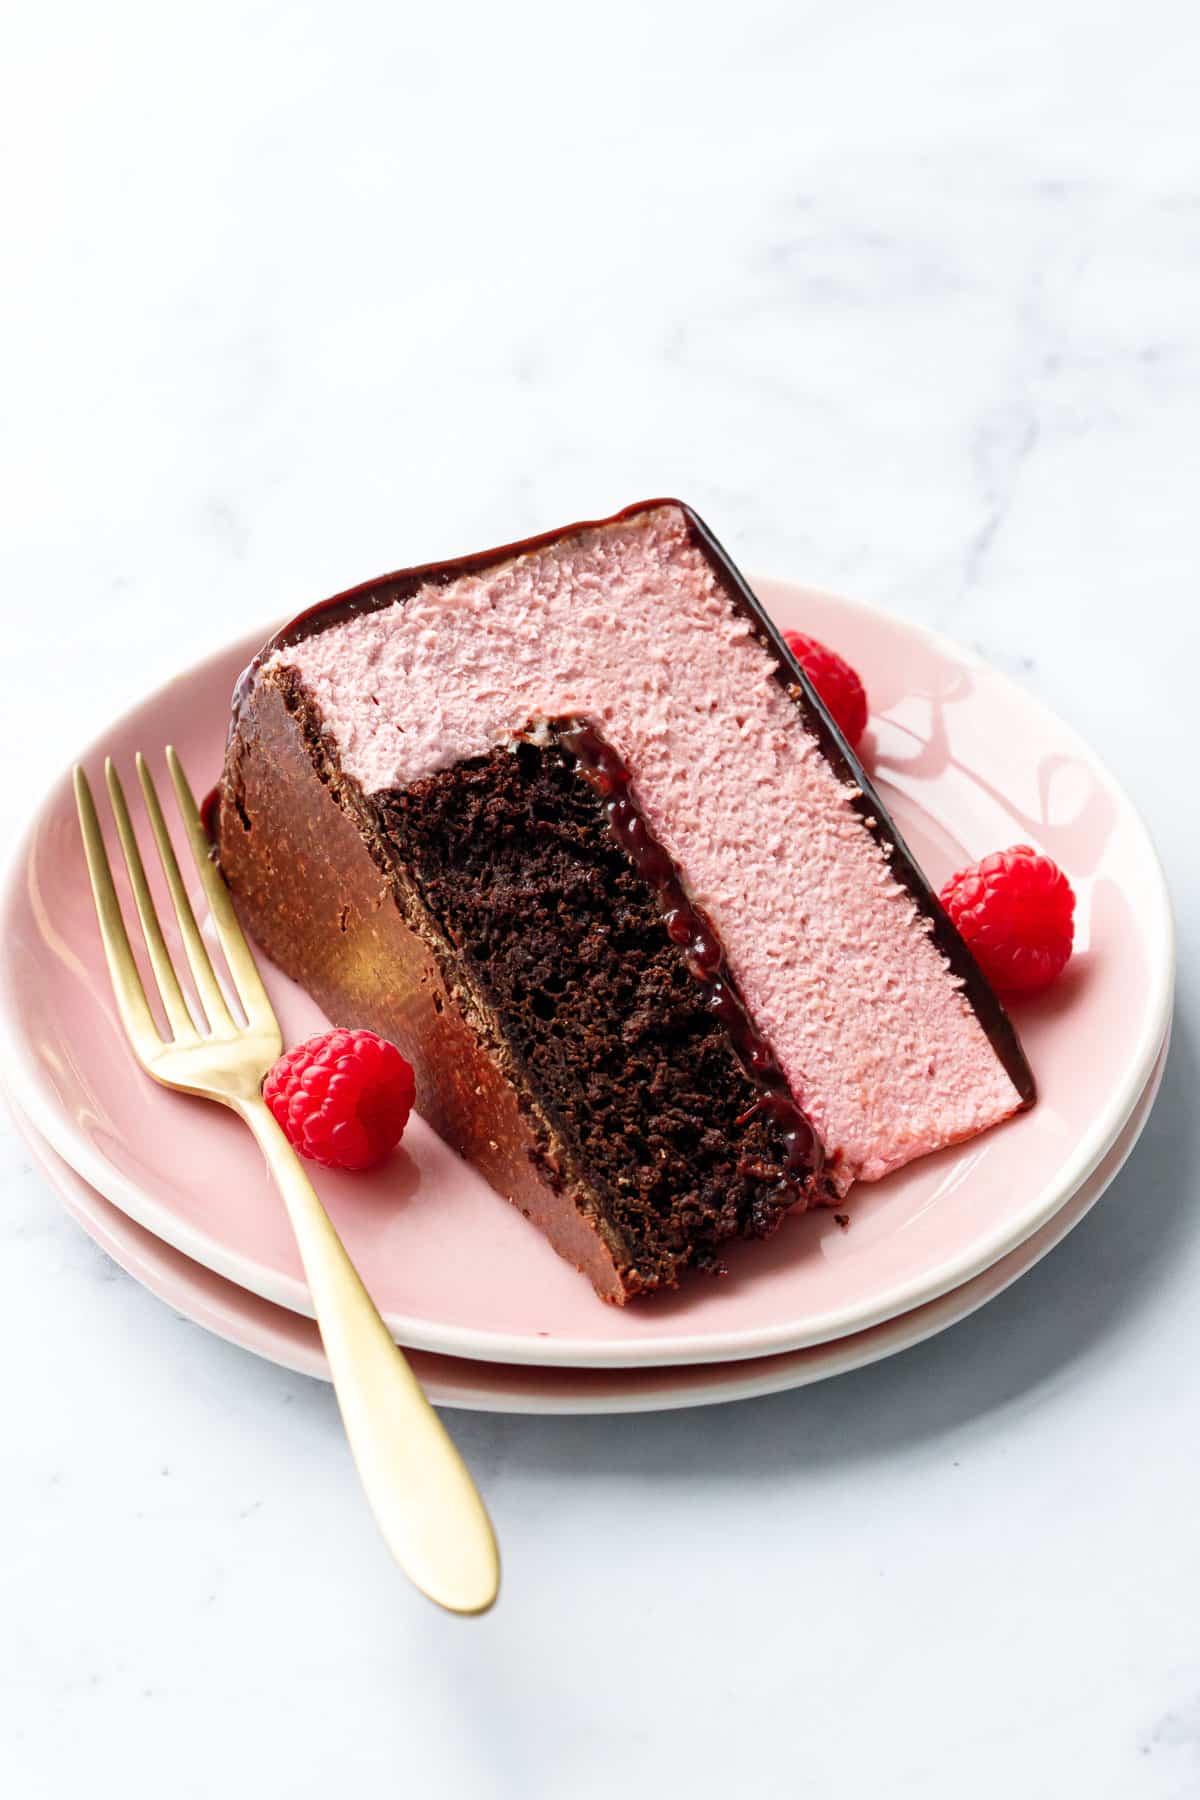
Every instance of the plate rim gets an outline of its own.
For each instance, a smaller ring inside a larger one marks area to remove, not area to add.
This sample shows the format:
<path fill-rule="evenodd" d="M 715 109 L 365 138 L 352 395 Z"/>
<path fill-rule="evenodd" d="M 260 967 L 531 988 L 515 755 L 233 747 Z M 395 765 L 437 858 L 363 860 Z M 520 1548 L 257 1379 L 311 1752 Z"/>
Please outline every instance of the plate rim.
<path fill-rule="evenodd" d="M 795 1365 L 796 1351 L 758 1359 L 764 1366 L 737 1378 L 737 1359 L 713 1363 L 715 1386 L 682 1388 L 671 1382 L 672 1371 L 690 1365 L 660 1365 L 656 1383 L 625 1394 L 538 1395 L 523 1391 L 438 1386 L 442 1371 L 416 1368 L 431 1402 L 451 1410 L 547 1417 L 621 1416 L 726 1404 L 791 1391 L 867 1367 L 914 1348 L 971 1317 L 1001 1295 L 1057 1248 L 1091 1212 L 1127 1164 L 1149 1121 L 1168 1062 L 1171 1031 L 1170 1023 L 1149 1079 L 1130 1117 L 1136 1125 L 1104 1180 L 1077 1206 L 1084 1184 L 1039 1231 L 1009 1254 L 1026 1259 L 994 1280 L 1006 1258 L 933 1301 L 873 1328 L 880 1334 L 870 1345 L 861 1343 L 864 1332 L 809 1348 L 828 1353 L 826 1362 Z M 127 1265 L 100 1236 L 87 1198 L 68 1196 L 59 1168 L 104 1204 L 112 1205 L 44 1141 L 9 1101 L 18 1132 L 29 1145 L 43 1175 L 58 1194 L 69 1217 L 154 1298 L 235 1348 L 310 1379 L 329 1380 L 328 1369 L 307 1356 L 280 1357 L 186 1308 L 177 1293 L 170 1295 Z M 553 1373 L 623 1374 L 626 1370 L 566 1370 Z M 232 1282 L 230 1286 L 253 1302 L 272 1306 Z M 905 1323 L 924 1313 L 919 1329 L 904 1331 Z M 966 1305 L 954 1304 L 970 1289 L 975 1289 Z M 288 1308 L 271 1308 L 292 1318 Z M 55 1165 L 43 1159 L 47 1150 Z"/>
<path fill-rule="evenodd" d="M 1169 1027 L 1175 982 L 1176 936 L 1165 872 L 1151 832 L 1124 787 L 1070 723 L 967 645 L 869 602 L 775 576 L 753 576 L 751 586 L 820 599 L 909 633 L 938 655 L 986 676 L 1021 704 L 1044 716 L 1103 784 L 1139 835 L 1153 881 L 1155 917 L 1146 920 L 1147 936 L 1161 952 L 1151 971 L 1151 1008 L 1125 1084 L 1036 1199 L 976 1244 L 973 1251 L 944 1258 L 916 1277 L 877 1292 L 873 1300 L 811 1316 L 806 1321 L 658 1339 L 553 1339 L 443 1324 L 390 1312 L 384 1317 L 395 1338 L 415 1347 L 471 1360 L 587 1367 L 633 1367 L 741 1360 L 806 1348 L 866 1330 L 935 1300 L 985 1271 L 1042 1228 L 1097 1169 L 1124 1130 L 1144 1090 Z M 0 958 L 0 1072 L 21 1111 L 59 1155 L 112 1204 L 182 1254 L 276 1305 L 312 1317 L 304 1283 L 233 1255 L 188 1225 L 95 1150 L 41 1088 L 32 1058 L 15 1028 L 6 963 Z M 0 880 L 0 919 L 6 916 L 20 882 L 41 817 L 70 777 L 71 766 L 103 755 L 105 740 L 186 678 L 228 660 L 236 646 L 254 641 L 248 634 L 211 651 L 142 696 L 69 762 L 63 773 L 44 790 L 16 839 Z"/>

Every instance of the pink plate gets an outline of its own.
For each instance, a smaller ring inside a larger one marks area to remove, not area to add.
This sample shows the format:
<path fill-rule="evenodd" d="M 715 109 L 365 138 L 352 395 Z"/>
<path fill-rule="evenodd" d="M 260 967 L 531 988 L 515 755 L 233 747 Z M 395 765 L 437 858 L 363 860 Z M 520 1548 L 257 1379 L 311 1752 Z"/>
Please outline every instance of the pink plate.
<path fill-rule="evenodd" d="M 1095 1171 L 1131 1117 L 1165 1036 L 1173 985 L 1173 929 L 1161 869 L 1134 807 L 1075 734 L 1002 676 L 947 642 L 867 607 L 766 581 L 757 590 L 784 626 L 801 626 L 842 650 L 864 674 L 873 702 L 873 766 L 904 834 L 936 884 L 959 862 L 1022 839 L 1041 846 L 1068 870 L 1080 898 L 1076 958 L 1056 990 L 1018 1010 L 1017 1020 L 1040 1085 L 1041 1104 L 1018 1121 L 851 1193 L 848 1231 L 825 1213 L 789 1222 L 769 1243 L 736 1246 L 724 1282 L 697 1275 L 673 1295 L 612 1310 L 418 1120 L 392 1163 L 370 1178 L 320 1174 L 321 1193 L 397 1339 L 425 1350 L 492 1361 L 615 1367 L 756 1357 L 845 1337 L 924 1304 L 973 1278 L 1041 1229 Z M 219 1108 L 159 1089 L 133 1068 L 115 1013 L 90 901 L 68 780 L 61 781 L 37 814 L 0 901 L 0 1070 L 19 1108 L 56 1151 L 113 1204 L 183 1254 L 272 1302 L 304 1314 L 308 1300 L 283 1212 L 245 1128 Z M 155 758 L 173 741 L 199 790 L 219 773 L 231 686 L 259 639 L 237 644 L 187 672 L 114 725 L 84 764 L 98 781 L 105 750 L 127 770 L 138 747 Z M 308 999 L 268 968 L 267 977 L 289 1042 L 322 1023 Z"/>
<path fill-rule="evenodd" d="M 629 1369 L 595 1369 L 481 1362 L 414 1350 L 409 1353 L 425 1392 L 439 1405 L 477 1410 L 551 1414 L 653 1411 L 748 1398 L 806 1385 L 872 1363 L 921 1342 L 976 1311 L 1034 1265 L 1080 1221 L 1117 1174 L 1144 1127 L 1160 1083 L 1167 1053 L 1165 1044 L 1129 1123 L 1095 1172 L 1041 1230 L 973 1280 L 912 1312 L 844 1339 L 778 1355 L 707 1364 Z M 267 1302 L 182 1256 L 108 1203 L 53 1151 L 24 1120 L 17 1120 L 36 1158 L 77 1222 L 130 1274 L 183 1315 L 233 1343 L 284 1366 L 326 1380 L 328 1371 L 316 1326 L 305 1317 Z"/>

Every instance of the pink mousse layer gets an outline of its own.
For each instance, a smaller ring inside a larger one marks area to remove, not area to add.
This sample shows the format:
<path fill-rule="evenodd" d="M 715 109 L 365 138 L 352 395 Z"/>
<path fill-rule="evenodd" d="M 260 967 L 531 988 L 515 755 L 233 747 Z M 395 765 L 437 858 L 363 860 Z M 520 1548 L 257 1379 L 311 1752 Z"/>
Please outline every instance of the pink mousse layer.
<path fill-rule="evenodd" d="M 969 1136 L 1012 1114 L 1020 1098 L 913 904 L 772 673 L 776 662 L 741 618 L 673 506 L 572 537 L 320 632 L 275 656 L 301 674 L 337 744 L 343 766 L 369 792 L 400 786 L 489 749 L 538 720 L 574 714 L 596 722 L 632 771 L 636 798 L 651 829 L 675 861 L 694 900 L 711 915 L 749 1010 L 830 1154 L 841 1152 L 845 1180 L 878 1178 L 915 1157 Z"/>

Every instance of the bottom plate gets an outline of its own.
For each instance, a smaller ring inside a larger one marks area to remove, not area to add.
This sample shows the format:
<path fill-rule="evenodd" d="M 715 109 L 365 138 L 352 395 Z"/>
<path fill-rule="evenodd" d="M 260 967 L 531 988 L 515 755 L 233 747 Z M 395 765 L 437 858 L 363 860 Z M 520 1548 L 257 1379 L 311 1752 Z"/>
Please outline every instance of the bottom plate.
<path fill-rule="evenodd" d="M 1159 1087 L 1170 1040 L 1165 1039 L 1148 1082 L 1117 1142 L 1091 1176 L 1040 1231 L 983 1273 L 937 1299 L 876 1327 L 802 1350 L 734 1362 L 626 1369 L 596 1369 L 490 1363 L 410 1350 L 413 1365 L 430 1398 L 438 1405 L 484 1411 L 554 1414 L 610 1413 L 663 1410 L 755 1397 L 806 1385 L 874 1362 L 917 1344 L 963 1319 L 1003 1291 L 1059 1243 L 1096 1202 L 1122 1167 L 1143 1129 Z M 221 1337 L 278 1364 L 313 1377 L 329 1379 L 319 1335 L 312 1321 L 246 1291 L 171 1248 L 117 1209 L 76 1173 L 14 1108 L 14 1116 L 37 1161 L 63 1199 L 69 1213 L 122 1268 L 178 1312 Z"/>

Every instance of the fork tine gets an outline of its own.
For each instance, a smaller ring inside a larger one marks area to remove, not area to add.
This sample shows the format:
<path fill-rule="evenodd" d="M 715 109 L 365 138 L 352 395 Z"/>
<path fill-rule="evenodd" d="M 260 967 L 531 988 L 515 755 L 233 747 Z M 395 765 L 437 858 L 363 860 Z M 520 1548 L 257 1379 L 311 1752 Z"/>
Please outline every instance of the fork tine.
<path fill-rule="evenodd" d="M 120 1017 L 136 1054 L 144 1062 L 162 1050 L 164 1044 L 152 1015 L 130 945 L 114 883 L 91 790 L 81 766 L 74 767 L 74 791 L 87 864 L 106 959 Z"/>
<path fill-rule="evenodd" d="M 153 833 L 203 1010 L 213 1031 L 237 1029 L 217 979 L 185 888 L 154 784 L 144 757 L 139 752 L 136 759 L 138 773 Z"/>
<path fill-rule="evenodd" d="M 110 800 L 151 962 L 174 1039 L 178 1041 L 195 1041 L 198 1036 L 164 940 L 120 780 L 111 758 L 106 760 L 106 777 Z"/>
<path fill-rule="evenodd" d="M 173 746 L 166 746 L 166 757 L 194 860 L 201 879 L 226 960 L 249 1019 L 274 1022 L 275 1015 L 255 961 L 237 919 L 228 889 L 213 859 L 211 841 L 205 828 L 181 763 Z"/>

